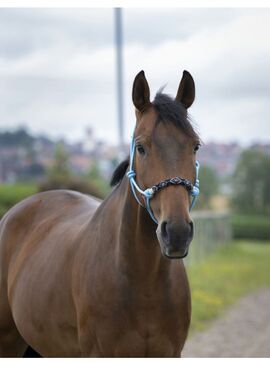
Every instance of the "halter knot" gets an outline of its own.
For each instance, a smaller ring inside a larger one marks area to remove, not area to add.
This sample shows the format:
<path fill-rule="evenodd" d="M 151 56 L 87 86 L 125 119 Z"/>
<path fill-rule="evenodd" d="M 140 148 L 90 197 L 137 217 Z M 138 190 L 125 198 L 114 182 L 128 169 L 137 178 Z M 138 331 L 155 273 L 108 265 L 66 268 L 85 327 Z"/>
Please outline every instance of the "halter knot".
<path fill-rule="evenodd" d="M 126 175 L 129 179 L 133 178 L 137 175 L 136 174 L 134 170 L 131 170 L 127 172 Z"/>
<path fill-rule="evenodd" d="M 197 197 L 199 194 L 199 188 L 197 186 L 193 186 L 193 188 L 190 193 L 193 197 Z"/>
<path fill-rule="evenodd" d="M 149 188 L 144 191 L 144 196 L 149 199 L 150 198 L 152 198 L 155 192 L 153 188 Z"/>

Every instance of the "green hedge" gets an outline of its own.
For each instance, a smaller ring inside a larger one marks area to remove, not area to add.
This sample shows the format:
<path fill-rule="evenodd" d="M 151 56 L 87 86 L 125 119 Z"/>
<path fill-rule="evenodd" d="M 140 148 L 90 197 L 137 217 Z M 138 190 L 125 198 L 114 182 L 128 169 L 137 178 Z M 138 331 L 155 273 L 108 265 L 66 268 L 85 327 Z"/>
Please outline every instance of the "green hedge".
<path fill-rule="evenodd" d="M 261 215 L 234 215 L 232 221 L 233 237 L 237 239 L 249 239 L 266 240 L 270 240 L 270 216 Z"/>
<path fill-rule="evenodd" d="M 89 194 L 97 197 L 103 200 L 104 196 L 104 195 L 102 191 L 94 184 L 90 181 L 88 181 L 84 178 L 80 177 L 76 177 L 72 176 L 68 177 L 55 176 L 41 182 L 38 186 L 38 191 L 42 192 L 43 191 L 53 190 L 58 189 L 68 189 L 78 191 L 85 194 Z"/>
<path fill-rule="evenodd" d="M 37 187 L 33 184 L 2 184 L 4 185 L 0 185 L 0 218 L 13 206 L 25 198 L 37 192 Z"/>
<path fill-rule="evenodd" d="M 86 194 L 90 194 L 96 196 L 100 198 L 104 198 L 104 194 L 102 190 L 95 187 L 95 185 L 85 179 L 78 177 L 73 177 L 65 178 L 58 177 L 60 178 L 52 178 L 45 181 L 37 185 L 33 183 L 0 184 L 0 218 L 13 206 L 19 202 L 27 197 L 32 195 L 40 191 L 45 191 L 55 189 L 69 189 L 79 191 Z"/>

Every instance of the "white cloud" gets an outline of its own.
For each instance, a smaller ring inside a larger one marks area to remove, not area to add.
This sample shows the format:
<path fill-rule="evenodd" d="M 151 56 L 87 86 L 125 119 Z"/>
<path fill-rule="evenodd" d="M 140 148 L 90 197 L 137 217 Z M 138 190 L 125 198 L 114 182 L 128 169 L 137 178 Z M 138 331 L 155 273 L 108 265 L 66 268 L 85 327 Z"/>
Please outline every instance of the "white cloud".
<path fill-rule="evenodd" d="M 143 17 L 138 9 L 132 13 L 132 9 L 127 11 L 124 26 L 134 30 L 127 37 L 132 43 L 126 43 L 125 54 L 125 134 L 128 139 L 134 126 L 133 106 L 131 100 L 131 90 L 134 77 L 139 70 L 144 69 L 150 85 L 153 96 L 160 86 L 169 83 L 164 92 L 175 94 L 184 68 L 193 74 L 197 88 L 197 99 L 191 111 L 199 125 L 204 140 L 219 138 L 226 140 L 237 139 L 243 141 L 269 138 L 270 132 L 266 118 L 270 111 L 268 104 L 270 79 L 268 70 L 270 61 L 270 9 L 257 10 L 225 11 L 229 9 L 196 10 L 194 19 L 190 9 L 174 15 L 173 10 L 166 10 L 164 14 L 143 9 Z M 22 36 L 29 41 L 25 51 L 21 44 L 19 54 L 8 57 L 0 52 L 0 95 L 1 99 L 0 112 L 0 126 L 14 125 L 25 119 L 34 130 L 47 131 L 53 135 L 65 135 L 72 139 L 79 137 L 88 124 L 93 126 L 98 136 L 113 141 L 117 138 L 115 79 L 115 51 L 113 45 L 112 13 L 75 11 L 62 12 L 63 10 L 26 12 L 21 13 L 17 10 L 14 14 L 13 31 L 4 33 L 6 44 L 10 33 L 15 48 L 21 36 L 17 34 L 16 43 L 14 39 L 15 20 L 24 24 L 27 29 L 27 36 L 22 32 Z M 40 33 L 44 42 L 31 41 Z M 98 40 L 103 27 L 107 37 Z M 149 33 L 145 33 L 146 20 L 149 19 Z M 190 28 L 183 36 L 183 24 Z M 170 37 L 157 28 L 167 29 Z M 0 50 L 3 39 L 3 33 L 0 37 Z M 34 14 L 39 14 L 38 19 L 33 19 Z M 158 36 L 153 33 L 156 26 Z M 12 10 L 8 14 L 12 19 Z"/>

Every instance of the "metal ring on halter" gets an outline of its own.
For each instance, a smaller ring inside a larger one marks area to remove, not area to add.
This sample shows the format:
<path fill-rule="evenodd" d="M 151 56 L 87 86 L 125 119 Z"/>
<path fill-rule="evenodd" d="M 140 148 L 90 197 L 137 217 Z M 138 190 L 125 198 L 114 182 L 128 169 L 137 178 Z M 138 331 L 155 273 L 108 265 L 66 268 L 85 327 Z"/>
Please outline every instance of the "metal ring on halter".
<path fill-rule="evenodd" d="M 199 194 L 199 177 L 198 179 L 199 171 L 200 166 L 198 161 L 196 161 L 196 175 L 195 184 L 193 185 L 189 180 L 182 178 L 178 176 L 170 179 L 166 179 L 148 189 L 144 190 L 141 189 L 136 182 L 135 178 L 136 174 L 133 168 L 134 159 L 136 146 L 135 145 L 134 135 L 130 146 L 130 158 L 129 171 L 125 174 L 129 179 L 132 191 L 135 198 L 139 205 L 143 206 L 143 205 L 137 195 L 136 190 L 145 198 L 146 205 L 145 207 L 153 220 L 157 225 L 158 223 L 153 213 L 150 205 L 150 201 L 158 191 L 171 185 L 181 185 L 186 188 L 186 189 L 192 198 L 189 209 L 191 211 L 195 204 L 197 198 Z"/>

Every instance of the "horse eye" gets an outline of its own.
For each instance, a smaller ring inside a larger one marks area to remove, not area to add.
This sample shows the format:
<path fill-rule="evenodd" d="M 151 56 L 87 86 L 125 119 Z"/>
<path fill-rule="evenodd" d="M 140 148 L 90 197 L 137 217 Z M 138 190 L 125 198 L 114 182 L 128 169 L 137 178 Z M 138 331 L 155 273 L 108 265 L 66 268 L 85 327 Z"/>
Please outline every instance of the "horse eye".
<path fill-rule="evenodd" d="M 141 145 L 137 145 L 136 147 L 139 154 L 144 155 L 145 154 L 145 150 L 143 146 Z"/>
<path fill-rule="evenodd" d="M 194 149 L 194 153 L 196 153 L 199 149 L 200 148 L 200 144 L 196 144 L 198 145 L 195 145 Z"/>

